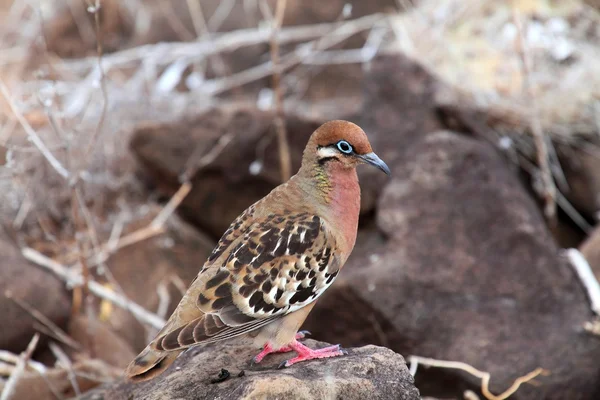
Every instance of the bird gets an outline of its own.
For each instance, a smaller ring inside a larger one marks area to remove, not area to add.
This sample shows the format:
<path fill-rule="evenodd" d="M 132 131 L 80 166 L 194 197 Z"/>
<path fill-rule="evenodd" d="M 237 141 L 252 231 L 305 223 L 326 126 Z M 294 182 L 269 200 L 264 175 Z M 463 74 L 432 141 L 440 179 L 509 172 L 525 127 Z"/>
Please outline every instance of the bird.
<path fill-rule="evenodd" d="M 224 233 L 169 319 L 153 340 L 126 368 L 125 375 L 131 382 L 149 380 L 165 371 L 183 351 L 192 346 L 226 340 L 244 335 L 250 336 L 261 350 L 251 361 L 259 364 L 268 354 L 294 351 L 296 355 L 283 363 L 280 367 L 289 367 L 301 361 L 340 356 L 347 353 L 338 345 L 312 349 L 300 342 L 307 333 L 299 329 L 323 292 L 333 283 L 353 250 L 357 235 L 360 206 L 360 190 L 356 166 L 367 163 L 390 175 L 390 170 L 384 161 L 373 152 L 366 133 L 357 125 L 349 121 L 333 120 L 324 123 L 313 132 L 303 152 L 301 166 L 296 174 L 245 210 Z"/>

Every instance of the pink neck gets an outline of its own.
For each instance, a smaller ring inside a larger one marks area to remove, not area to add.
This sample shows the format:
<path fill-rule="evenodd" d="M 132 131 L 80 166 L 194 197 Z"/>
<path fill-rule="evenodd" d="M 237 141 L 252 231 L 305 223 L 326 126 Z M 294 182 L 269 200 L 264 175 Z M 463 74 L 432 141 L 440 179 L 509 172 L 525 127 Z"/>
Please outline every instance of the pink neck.
<path fill-rule="evenodd" d="M 360 208 L 360 188 L 356 171 L 354 168 L 345 168 L 341 165 L 337 163 L 331 163 L 327 167 L 327 173 L 331 186 L 328 196 L 330 201 L 329 208 L 332 218 L 331 223 L 335 223 L 341 230 L 345 243 L 350 250 L 353 248 L 356 238 Z"/>

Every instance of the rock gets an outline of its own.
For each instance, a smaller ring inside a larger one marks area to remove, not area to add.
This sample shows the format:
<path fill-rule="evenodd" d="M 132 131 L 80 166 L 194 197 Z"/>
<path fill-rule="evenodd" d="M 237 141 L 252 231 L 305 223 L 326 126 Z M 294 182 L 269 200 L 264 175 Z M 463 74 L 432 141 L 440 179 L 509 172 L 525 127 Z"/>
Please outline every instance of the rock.
<path fill-rule="evenodd" d="M 379 203 L 377 225 L 389 239 L 382 250 L 355 256 L 335 284 L 325 294 L 313 311 L 304 327 L 321 339 L 338 341 L 347 346 L 369 343 L 385 344 L 395 351 L 446 360 L 463 361 L 492 374 L 491 391 L 500 393 L 510 386 L 514 379 L 539 367 L 549 370 L 552 374 L 535 379 L 542 385 L 523 385 L 511 399 L 597 399 L 597 378 L 600 372 L 598 340 L 583 332 L 582 325 L 591 318 L 588 302 L 574 273 L 561 257 L 538 209 L 504 161 L 490 145 L 447 132 L 440 132 L 426 137 L 411 147 L 402 168 L 395 169 L 392 181 L 384 190 Z M 425 396 L 448 397 L 461 396 L 464 389 L 478 390 L 480 383 L 468 375 L 433 369 L 419 369 L 417 385 Z"/>
<path fill-rule="evenodd" d="M 147 400 L 200 399 L 326 399 L 330 398 L 357 399 L 399 399 L 406 400 L 419 399 L 419 393 L 402 357 L 388 349 L 372 346 L 350 349 L 348 356 L 302 363 L 286 369 L 276 368 L 280 363 L 291 356 L 287 354 L 272 355 L 256 366 L 249 366 L 249 360 L 257 353 L 254 347 L 243 344 L 241 340 L 208 345 L 205 349 L 195 348 L 181 355 L 166 372 L 152 380 L 136 384 L 121 381 L 107 385 L 84 395 L 81 400 L 125 400 L 134 398 Z M 211 383 L 223 368 L 231 374 L 229 378 L 219 383 Z M 308 346 L 322 347 L 327 344 L 308 340 Z"/>
<path fill-rule="evenodd" d="M 53 275 L 39 267 L 28 263 L 23 257 L 18 249 L 3 232 L 0 225 L 0 321 L 5 321 L 0 326 L 0 349 L 8 350 L 17 353 L 23 351 L 37 330 L 33 327 L 35 320 L 11 299 L 5 295 L 9 290 L 10 296 L 25 302 L 59 326 L 64 328 L 70 315 L 70 296 L 65 288 L 65 284 Z"/>
<path fill-rule="evenodd" d="M 376 57 L 367 69 L 364 81 L 364 102 L 359 124 L 369 136 L 373 148 L 394 172 L 398 168 L 402 168 L 406 152 L 414 142 L 419 140 L 424 136 L 441 128 L 441 124 L 437 116 L 437 109 L 435 94 L 442 83 L 415 61 L 400 53 L 391 53 Z M 362 192 L 361 211 L 365 213 L 373 210 L 380 193 L 387 181 L 386 177 L 378 171 L 370 168 L 361 168 L 359 172 Z"/>
<path fill-rule="evenodd" d="M 160 301 L 157 289 L 162 283 L 167 287 L 170 300 L 166 316 L 171 315 L 183 294 L 174 283 L 178 283 L 185 290 L 197 275 L 201 267 L 214 247 L 214 242 L 174 215 L 168 220 L 165 233 L 150 239 L 142 241 L 121 249 L 109 259 L 107 264 L 114 277 L 127 297 L 148 310 L 155 312 L 158 308 Z M 110 328 L 132 346 L 134 350 L 139 351 L 147 344 L 148 339 L 146 329 L 127 311 L 118 307 L 113 307 L 106 319 Z M 147 216 L 127 226 L 123 234 L 125 235 L 148 225 L 159 210 L 159 206 L 154 206 L 148 211 Z"/>

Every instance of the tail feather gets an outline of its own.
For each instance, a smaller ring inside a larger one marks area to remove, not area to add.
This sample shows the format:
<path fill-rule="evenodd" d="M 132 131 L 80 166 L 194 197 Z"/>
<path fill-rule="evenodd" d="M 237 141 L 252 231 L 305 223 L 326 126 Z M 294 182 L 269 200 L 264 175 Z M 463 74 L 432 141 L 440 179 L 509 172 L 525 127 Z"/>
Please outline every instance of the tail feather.
<path fill-rule="evenodd" d="M 125 375 L 130 381 L 139 382 L 149 380 L 165 371 L 176 359 L 183 349 L 178 351 L 158 351 L 148 345 L 129 365 L 125 371 Z"/>

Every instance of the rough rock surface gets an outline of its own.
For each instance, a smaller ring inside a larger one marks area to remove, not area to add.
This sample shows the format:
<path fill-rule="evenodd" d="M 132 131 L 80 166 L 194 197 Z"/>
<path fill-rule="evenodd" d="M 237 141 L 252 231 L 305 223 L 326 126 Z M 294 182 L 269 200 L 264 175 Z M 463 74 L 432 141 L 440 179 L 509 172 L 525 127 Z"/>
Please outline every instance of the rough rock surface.
<path fill-rule="evenodd" d="M 192 399 L 303 399 L 380 399 L 415 400 L 420 398 L 402 356 L 384 348 L 373 346 L 351 349 L 347 356 L 298 364 L 285 370 L 276 368 L 280 363 L 290 357 L 290 354 L 272 355 L 256 366 L 249 366 L 249 360 L 257 353 L 255 348 L 237 340 L 193 349 L 181 355 L 165 373 L 150 381 L 136 384 L 120 381 L 100 388 L 83 396 L 83 400 L 121 400 L 136 399 L 155 400 Z M 219 383 L 212 383 L 222 369 L 226 369 L 230 374 L 229 378 Z M 307 345 L 321 347 L 327 344 L 309 340 Z"/>
<path fill-rule="evenodd" d="M 51 274 L 25 260 L 18 249 L 3 232 L 0 226 L 0 320 L 6 323 L 0 323 L 0 349 L 8 350 L 18 353 L 24 350 L 36 330 L 33 326 L 35 320 L 13 301 L 5 296 L 6 291 L 10 291 L 12 296 L 25 302 L 37 310 L 59 326 L 64 327 L 70 314 L 70 297 L 63 282 Z"/>
<path fill-rule="evenodd" d="M 355 257 L 310 315 L 305 327 L 322 339 L 339 341 L 346 346 L 372 342 L 386 345 L 399 352 L 443 359 L 463 361 L 492 374 L 491 387 L 494 392 L 503 392 L 517 377 L 540 367 L 550 370 L 551 375 L 538 378 L 539 386 L 525 385 L 511 398 L 520 399 L 594 399 L 600 396 L 598 385 L 600 348 L 597 339 L 584 333 L 581 325 L 592 317 L 584 292 L 571 269 L 560 257 L 538 209 L 504 161 L 490 145 L 447 132 L 441 132 L 427 137 L 412 147 L 403 169 L 396 169 L 392 182 L 384 189 L 379 205 L 376 224 L 390 238 L 384 248 Z M 422 369 L 417 375 L 417 384 L 424 395 L 459 395 L 463 389 L 478 387 L 476 380 L 465 375 Z M 335 321 L 335 325 L 326 324 L 322 321 Z"/>

